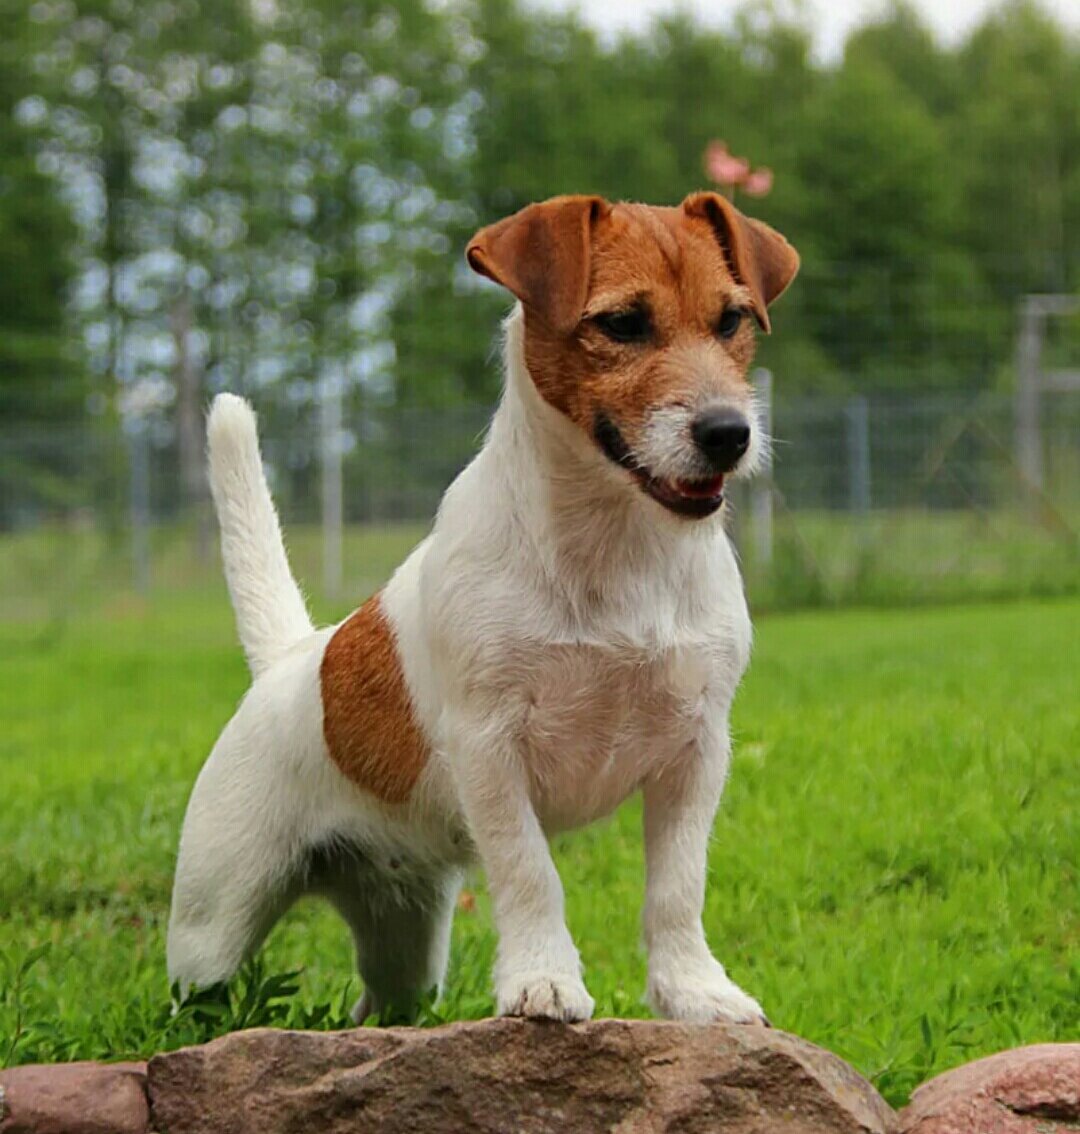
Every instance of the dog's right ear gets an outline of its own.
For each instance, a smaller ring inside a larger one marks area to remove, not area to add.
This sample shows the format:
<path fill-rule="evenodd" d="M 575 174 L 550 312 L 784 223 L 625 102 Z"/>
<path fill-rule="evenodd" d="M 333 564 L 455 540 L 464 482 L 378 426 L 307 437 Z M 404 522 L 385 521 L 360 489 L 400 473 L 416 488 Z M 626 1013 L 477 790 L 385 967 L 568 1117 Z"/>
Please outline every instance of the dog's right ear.
<path fill-rule="evenodd" d="M 561 196 L 524 208 L 508 218 L 481 229 L 470 242 L 465 254 L 472 269 L 506 288 L 529 309 L 559 333 L 569 333 L 578 323 L 585 308 L 588 292 L 592 227 L 612 210 L 609 203 L 597 196 Z"/>

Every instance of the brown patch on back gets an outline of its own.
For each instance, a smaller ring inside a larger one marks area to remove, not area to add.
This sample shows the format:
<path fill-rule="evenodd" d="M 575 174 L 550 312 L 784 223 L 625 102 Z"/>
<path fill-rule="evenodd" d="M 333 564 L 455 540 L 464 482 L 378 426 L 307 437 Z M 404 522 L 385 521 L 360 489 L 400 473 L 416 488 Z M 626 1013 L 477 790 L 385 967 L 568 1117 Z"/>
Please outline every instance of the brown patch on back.
<path fill-rule="evenodd" d="M 324 735 L 331 758 L 348 779 L 386 803 L 399 804 L 406 802 L 427 761 L 428 746 L 418 729 L 397 652 L 394 632 L 381 607 L 380 596 L 376 593 L 335 631 L 325 650 L 320 669 Z"/>

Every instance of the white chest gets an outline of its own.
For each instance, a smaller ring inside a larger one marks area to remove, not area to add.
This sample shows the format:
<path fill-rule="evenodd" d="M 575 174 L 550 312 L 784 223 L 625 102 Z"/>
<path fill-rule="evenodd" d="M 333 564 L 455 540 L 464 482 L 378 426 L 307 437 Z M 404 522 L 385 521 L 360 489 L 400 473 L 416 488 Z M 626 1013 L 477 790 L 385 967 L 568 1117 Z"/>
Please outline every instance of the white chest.
<path fill-rule="evenodd" d="M 579 826 L 614 810 L 646 777 L 693 753 L 705 735 L 714 736 L 718 722 L 726 730 L 726 713 L 745 661 L 741 650 L 725 648 L 722 642 L 688 642 L 657 651 L 582 644 L 550 645 L 538 649 L 523 670 L 527 703 L 522 725 L 521 747 L 531 782 L 534 805 L 546 829 L 555 830 Z"/>

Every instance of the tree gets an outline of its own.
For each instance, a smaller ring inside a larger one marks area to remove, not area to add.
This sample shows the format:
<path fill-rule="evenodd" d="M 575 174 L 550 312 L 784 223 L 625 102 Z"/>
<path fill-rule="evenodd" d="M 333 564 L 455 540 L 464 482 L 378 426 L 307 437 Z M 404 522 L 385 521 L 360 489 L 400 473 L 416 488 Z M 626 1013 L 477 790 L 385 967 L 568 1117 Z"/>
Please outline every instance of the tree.
<path fill-rule="evenodd" d="M 50 177 L 40 169 L 33 130 L 45 107 L 26 95 L 31 86 L 26 55 L 18 37 L 0 41 L 0 245 L 3 249 L 4 269 L 0 276 L 0 421 L 9 424 L 73 419 L 81 415 L 85 394 L 85 372 L 68 339 L 66 308 L 74 268 L 70 254 L 75 229 Z M 14 23 L 14 0 L 6 0 L 0 12 L 7 27 Z"/>
<path fill-rule="evenodd" d="M 910 0 L 892 0 L 883 11 L 851 32 L 845 42 L 843 55 L 846 64 L 855 66 L 869 64 L 884 68 L 915 98 L 936 116 L 952 115 L 963 95 L 956 53 L 943 48 Z"/>
<path fill-rule="evenodd" d="M 1080 280 L 1080 54 L 1078 47 L 1040 7 L 1023 0 L 1003 6 L 977 29 L 960 52 L 959 65 L 966 94 L 954 128 L 957 168 L 964 178 L 965 208 L 958 220 L 965 244 L 983 265 L 993 295 L 1010 304 L 1026 291 L 1057 291 L 1075 288 Z"/>
<path fill-rule="evenodd" d="M 949 170 L 945 137 L 925 107 L 874 59 L 856 55 L 846 59 L 813 106 L 798 156 L 803 184 L 803 226 L 813 233 L 811 257 L 804 261 L 803 300 L 811 309 L 816 339 L 850 383 L 886 385 L 927 384 L 955 379 L 944 364 L 938 319 L 945 294 L 940 274 L 955 286 L 964 269 L 955 256 L 955 232 L 960 186 Z"/>

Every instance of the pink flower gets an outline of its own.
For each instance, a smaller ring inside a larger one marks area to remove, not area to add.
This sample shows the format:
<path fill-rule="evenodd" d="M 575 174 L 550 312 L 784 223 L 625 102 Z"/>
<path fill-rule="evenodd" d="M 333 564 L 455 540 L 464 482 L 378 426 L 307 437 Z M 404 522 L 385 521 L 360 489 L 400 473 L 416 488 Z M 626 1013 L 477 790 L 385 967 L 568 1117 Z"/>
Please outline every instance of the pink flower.
<path fill-rule="evenodd" d="M 740 185 L 750 171 L 750 164 L 747 159 L 733 156 L 728 152 L 726 142 L 714 141 L 707 146 L 705 156 L 705 172 L 710 179 L 722 185 Z"/>
<path fill-rule="evenodd" d="M 761 197 L 768 195 L 772 188 L 774 179 L 773 171 L 767 167 L 761 167 L 750 172 L 744 177 L 741 187 L 744 193 L 750 196 Z"/>

